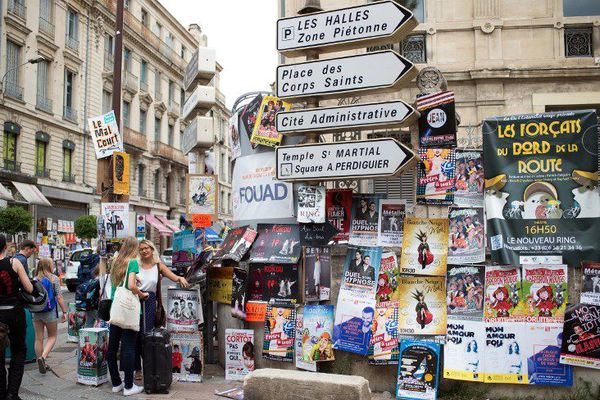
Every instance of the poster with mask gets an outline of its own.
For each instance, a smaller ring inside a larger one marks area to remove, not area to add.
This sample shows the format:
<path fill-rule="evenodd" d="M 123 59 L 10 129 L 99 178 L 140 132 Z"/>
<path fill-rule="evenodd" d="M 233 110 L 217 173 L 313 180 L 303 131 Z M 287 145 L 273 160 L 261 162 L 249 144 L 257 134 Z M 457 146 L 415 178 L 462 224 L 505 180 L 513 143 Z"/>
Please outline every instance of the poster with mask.
<path fill-rule="evenodd" d="M 304 291 L 305 289 L 304 298 L 305 302 L 311 302 L 326 301 L 330 299 L 331 285 L 331 249 L 329 246 L 315 247 L 308 246 L 303 248 L 303 255 Z"/>
<path fill-rule="evenodd" d="M 455 149 L 429 148 L 419 148 L 419 155 L 420 160 L 417 177 L 417 193 L 416 198 L 418 204 L 429 205 L 447 205 L 452 204 L 454 200 L 455 172 L 456 167 L 455 160 Z"/>
<path fill-rule="evenodd" d="M 325 223 L 326 219 L 326 190 L 324 186 L 315 186 L 302 184 L 298 186 L 297 202 L 298 206 L 297 219 L 298 223 Z"/>
<path fill-rule="evenodd" d="M 377 306 L 375 312 L 375 317 L 372 330 L 373 330 L 369 349 L 368 362 L 371 365 L 394 365 L 398 364 L 399 352 L 398 325 L 398 308 L 394 306 L 386 307 L 381 307 Z"/>
<path fill-rule="evenodd" d="M 327 220 L 340 232 L 333 237 L 334 242 L 347 242 L 349 238 L 352 204 L 352 189 L 341 189 L 339 190 L 326 190 L 326 208 Z"/>
<path fill-rule="evenodd" d="M 600 306 L 583 304 L 572 304 L 567 307 L 565 315 L 561 350 L 560 363 L 570 365 L 589 368 L 600 369 Z"/>
<path fill-rule="evenodd" d="M 582 261 L 582 285 L 580 302 L 585 304 L 600 305 L 600 262 Z"/>
<path fill-rule="evenodd" d="M 397 258 L 395 253 L 389 252 L 382 255 L 378 277 L 377 284 L 376 299 L 378 307 L 385 307 L 397 305 L 398 303 L 396 299 L 394 299 L 394 294 L 396 291 L 398 280 L 398 265 Z"/>
<path fill-rule="evenodd" d="M 527 321 L 537 323 L 558 323 L 562 324 L 564 320 L 565 309 L 568 302 L 567 265 L 526 265 L 522 267 L 523 278 L 522 281 L 523 299 L 525 303 L 527 314 Z"/>
<path fill-rule="evenodd" d="M 295 308 L 277 307 L 267 305 L 265 317 L 265 325 L 263 347 L 263 358 L 270 360 L 290 362 L 294 362 L 294 352 L 296 321 L 296 312 Z"/>
<path fill-rule="evenodd" d="M 314 361 L 305 362 L 303 356 L 303 339 L 305 336 L 305 331 L 308 336 L 308 331 L 304 329 L 303 318 L 303 314 L 297 314 L 296 319 L 295 347 L 295 367 L 299 369 L 315 372 L 317 371 L 317 363 Z"/>
<path fill-rule="evenodd" d="M 444 366 L 443 377 L 449 379 L 480 382 L 484 382 L 484 371 L 485 324 L 481 321 L 475 321 L 459 319 L 452 319 L 449 315 L 448 319 L 446 343 L 444 346 Z"/>
<path fill-rule="evenodd" d="M 239 113 L 235 113 L 229 120 L 229 125 L 230 131 L 229 129 L 231 147 L 232 161 L 241 156 L 241 149 L 240 134 L 239 125 L 240 117 Z"/>
<path fill-rule="evenodd" d="M 171 335 L 172 361 L 172 369 L 174 381 L 182 382 L 188 382 L 195 383 L 202 382 L 202 377 L 204 369 L 203 342 L 202 332 L 196 332 L 192 333 L 177 333 Z"/>
<path fill-rule="evenodd" d="M 248 262 L 240 262 L 233 270 L 232 284 L 231 315 L 234 317 L 242 320 L 246 320 L 246 304 L 248 300 L 249 266 Z"/>
<path fill-rule="evenodd" d="M 508 266 L 486 266 L 485 275 L 484 317 L 486 322 L 525 322 L 527 313 L 524 304 L 523 299 L 521 267 Z"/>
<path fill-rule="evenodd" d="M 373 195 L 360 194 L 352 196 L 352 211 L 350 235 L 349 240 L 349 244 L 353 245 L 368 246 L 376 246 L 378 241 L 379 206 L 379 202 L 383 196 L 381 195 Z"/>
<path fill-rule="evenodd" d="M 298 225 L 287 225 L 257 224 L 258 237 L 250 253 L 250 262 L 255 263 L 273 263 L 296 264 L 299 260 L 301 253 L 300 237 Z"/>
<path fill-rule="evenodd" d="M 528 333 L 526 329 L 526 325 L 522 323 L 502 322 L 496 322 L 492 324 L 487 323 L 485 327 L 485 342 L 484 381 L 487 383 L 501 383 L 528 384 L 528 379 L 527 370 L 526 337 Z"/>
<path fill-rule="evenodd" d="M 379 205 L 379 213 L 378 242 L 378 246 L 398 247 L 402 247 L 403 224 L 406 213 L 406 200 L 382 199 Z"/>
<path fill-rule="evenodd" d="M 484 178 L 483 155 L 483 151 L 461 150 L 456 150 L 456 164 L 455 183 L 454 204 L 458 206 L 469 207 L 483 207 L 484 185 Z"/>
<path fill-rule="evenodd" d="M 254 370 L 255 357 L 254 346 L 254 331 L 250 329 L 226 329 L 225 334 L 225 380 L 242 380 L 246 375 Z"/>
<path fill-rule="evenodd" d="M 400 346 L 400 350 L 396 391 L 396 399 L 401 400 L 413 400 L 417 399 L 430 400 L 437 400 L 437 389 L 439 377 L 440 349 L 440 345 L 432 342 L 407 339 L 401 341 Z"/>
<path fill-rule="evenodd" d="M 598 132 L 597 115 L 593 110 L 555 112 L 497 117 L 484 120 L 483 135 L 485 174 L 485 202 L 488 234 L 493 263 L 518 265 L 520 254 L 535 255 L 553 253 L 562 254 L 565 264 L 577 267 L 582 260 L 600 260 L 600 247 L 597 242 L 600 232 L 600 192 L 598 188 Z"/>
<path fill-rule="evenodd" d="M 467 263 L 483 263 L 485 260 L 485 248 L 484 217 L 483 208 L 473 208 L 451 207 L 449 211 L 449 226 L 448 263 L 452 264 Z"/>
<path fill-rule="evenodd" d="M 297 264 L 292 265 L 284 264 L 266 264 L 261 267 L 262 273 L 262 287 L 263 293 L 262 300 L 277 306 L 289 306 L 298 304 L 300 301 L 300 280 L 298 266 Z"/>
<path fill-rule="evenodd" d="M 291 103 L 285 102 L 274 96 L 265 96 L 262 100 L 260 107 L 256 116 L 256 121 L 253 128 L 250 142 L 254 145 L 258 144 L 271 147 L 276 147 L 281 144 L 283 135 L 278 132 L 276 127 L 275 116 L 278 112 L 283 112 L 291 110 Z"/>
<path fill-rule="evenodd" d="M 176 333 L 193 333 L 198 331 L 199 324 L 204 323 L 201 300 L 197 289 L 183 289 L 169 288 L 167 292 L 167 328 L 169 332 Z"/>
<path fill-rule="evenodd" d="M 302 341 L 302 348 L 303 360 L 306 362 L 318 362 L 333 361 L 335 357 L 332 346 L 332 335 L 334 319 L 334 305 L 304 305 L 304 327 Z"/>
<path fill-rule="evenodd" d="M 445 276 L 447 265 L 449 225 L 448 219 L 439 219 L 417 218 L 407 217 L 404 221 L 404 230 L 402 250 L 400 260 L 400 274 L 410 274 L 436 276 Z"/>
<path fill-rule="evenodd" d="M 447 327 L 446 296 L 445 281 L 445 277 L 428 277 L 412 276 L 399 278 L 398 286 L 396 292 L 399 299 L 398 332 L 400 336 L 422 337 L 427 336 L 432 339 L 443 342 Z"/>
<path fill-rule="evenodd" d="M 566 386 L 572 386 L 573 382 L 573 369 L 570 365 L 560 364 L 560 354 L 563 336 L 563 324 L 549 323 L 537 323 L 535 324 L 526 324 L 525 328 L 526 332 L 524 349 L 527 357 L 527 366 L 528 382 L 531 385 Z"/>
<path fill-rule="evenodd" d="M 448 267 L 446 282 L 446 299 L 448 320 L 454 319 L 461 320 L 474 320 L 483 321 L 483 306 L 485 294 L 484 290 L 485 266 L 465 265 L 453 265 Z"/>
<path fill-rule="evenodd" d="M 115 239 L 122 239 L 129 236 L 129 203 L 101 203 L 101 211 L 104 223 L 104 227 L 106 234 L 106 240 Z"/>
<path fill-rule="evenodd" d="M 257 231 L 248 226 L 234 228 L 229 230 L 220 249 L 215 252 L 214 259 L 219 260 L 232 260 L 237 262 L 241 261 L 255 240 L 257 235 Z"/>

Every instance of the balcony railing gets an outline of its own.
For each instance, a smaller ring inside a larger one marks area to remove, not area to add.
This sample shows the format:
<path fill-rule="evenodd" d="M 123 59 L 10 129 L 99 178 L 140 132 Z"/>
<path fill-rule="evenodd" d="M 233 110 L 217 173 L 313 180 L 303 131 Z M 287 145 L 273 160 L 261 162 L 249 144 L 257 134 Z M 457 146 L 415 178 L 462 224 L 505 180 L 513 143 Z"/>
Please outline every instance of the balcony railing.
<path fill-rule="evenodd" d="M 8 5 L 8 13 L 21 19 L 24 20 L 26 19 L 26 10 L 25 1 L 23 0 L 9 0 Z"/>
<path fill-rule="evenodd" d="M 36 107 L 40 110 L 50 113 L 52 113 L 53 103 L 51 99 L 49 99 L 44 95 L 38 92 L 37 96 Z"/>
<path fill-rule="evenodd" d="M 40 32 L 44 33 L 49 36 L 53 38 L 55 33 L 55 28 L 54 24 L 50 21 L 40 16 L 39 21 L 39 28 Z"/>
<path fill-rule="evenodd" d="M 69 106 L 65 105 L 64 107 L 63 114 L 63 118 L 67 120 L 72 122 L 77 123 L 77 110 L 76 110 Z"/>
<path fill-rule="evenodd" d="M 79 49 L 79 41 L 78 39 L 67 34 L 66 36 L 65 43 L 66 47 L 71 50 L 77 53 L 78 53 Z"/>
<path fill-rule="evenodd" d="M 23 87 L 19 86 L 16 82 L 6 81 L 5 84 L 5 95 L 14 99 L 21 101 L 23 101 Z"/>
<path fill-rule="evenodd" d="M 123 79 L 123 86 L 125 90 L 128 90 L 136 94 L 139 88 L 138 85 L 139 80 L 137 76 L 132 73 L 128 71 L 125 71 Z"/>
<path fill-rule="evenodd" d="M 403 56 L 413 63 L 427 63 L 426 48 L 426 38 L 424 34 L 417 34 L 409 36 L 402 40 L 400 44 L 401 54 Z"/>
<path fill-rule="evenodd" d="M 35 169 L 35 174 L 37 177 L 48 178 L 50 177 L 50 170 L 40 166 L 36 166 Z"/>
<path fill-rule="evenodd" d="M 75 180 L 76 176 L 72 174 L 68 174 L 63 172 L 63 182 L 74 183 L 75 183 Z"/>
<path fill-rule="evenodd" d="M 148 149 L 147 144 L 147 139 L 145 135 L 132 129 L 126 127 L 124 130 L 124 142 L 126 145 L 130 145 L 142 150 L 146 151 Z"/>
<path fill-rule="evenodd" d="M 187 165 L 187 159 L 181 150 L 179 150 L 167 144 L 160 142 L 153 142 L 152 151 L 151 151 L 153 155 L 185 165 Z"/>
<path fill-rule="evenodd" d="M 3 169 L 14 172 L 20 172 L 21 170 L 21 163 L 16 161 L 17 160 L 8 159 L 4 158 L 6 159 L 3 159 Z"/>
<path fill-rule="evenodd" d="M 105 51 L 104 56 L 104 70 L 108 72 L 112 72 L 113 71 L 114 63 L 114 54 L 111 53 L 107 51 Z"/>
<path fill-rule="evenodd" d="M 148 82 L 143 80 L 140 80 L 140 90 L 146 93 L 148 93 Z"/>

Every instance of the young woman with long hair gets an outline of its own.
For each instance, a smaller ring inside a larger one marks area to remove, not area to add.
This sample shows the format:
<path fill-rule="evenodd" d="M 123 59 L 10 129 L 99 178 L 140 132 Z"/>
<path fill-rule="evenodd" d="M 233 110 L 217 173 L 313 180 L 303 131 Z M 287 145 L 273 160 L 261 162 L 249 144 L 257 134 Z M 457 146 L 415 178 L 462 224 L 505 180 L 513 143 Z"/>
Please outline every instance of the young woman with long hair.
<path fill-rule="evenodd" d="M 124 329 L 111 323 L 109 330 L 109 345 L 107 357 L 108 366 L 111 379 L 113 393 L 117 393 L 123 390 L 123 395 L 128 396 L 138 394 L 143 391 L 143 387 L 138 386 L 133 384 L 134 374 L 136 341 L 138 332 L 128 329 Z M 138 240 L 133 237 L 128 237 L 124 241 L 119 251 L 118 255 L 113 262 L 110 273 L 111 285 L 111 299 L 113 299 L 117 288 L 124 284 L 126 288 L 130 290 L 142 300 L 147 298 L 148 294 L 141 291 L 138 287 L 136 281 L 136 276 L 139 271 L 138 250 Z M 124 383 L 121 379 L 117 359 L 117 354 L 120 347 L 120 363 L 121 367 L 124 372 Z"/>
<path fill-rule="evenodd" d="M 52 259 L 48 258 L 42 258 L 39 261 L 35 271 L 35 278 L 45 286 L 48 292 L 49 303 L 47 307 L 49 311 L 32 313 L 35 335 L 35 351 L 38 358 L 38 366 L 40 373 L 45 374 L 47 371 L 46 360 L 50 352 L 53 348 L 57 339 L 57 330 L 59 317 L 58 306 L 60 306 L 62 313 L 60 317 L 61 323 L 66 321 L 67 311 L 63 297 L 59 277 L 53 274 L 54 268 L 54 264 Z M 45 331 L 47 331 L 48 337 L 44 346 L 44 341 Z"/>
<path fill-rule="evenodd" d="M 10 342 L 11 358 L 7 381 L 7 371 L 5 365 L 5 350 L 0 351 L 0 399 L 19 400 L 18 394 L 23 376 L 26 351 L 26 320 L 24 308 L 18 298 L 20 289 L 31 294 L 34 290 L 33 286 L 28 277 L 24 267 L 19 260 L 7 256 L 7 248 L 6 237 L 0 233 L 0 283 L 0 323 L 4 324 L 9 328 L 8 337 Z"/>
<path fill-rule="evenodd" d="M 155 246 L 150 240 L 144 239 L 139 244 L 140 263 L 137 278 L 140 290 L 149 294 L 142 307 L 143 313 L 140 322 L 140 330 L 138 334 L 136 349 L 136 380 L 142 379 L 141 371 L 142 369 L 141 361 L 142 353 L 142 341 L 144 333 L 153 329 L 155 325 L 157 302 L 157 291 L 159 279 L 165 277 L 174 282 L 178 283 L 184 288 L 188 287 L 188 282 L 182 277 L 177 276 L 167 268 L 165 264 L 160 261 L 159 254 Z"/>

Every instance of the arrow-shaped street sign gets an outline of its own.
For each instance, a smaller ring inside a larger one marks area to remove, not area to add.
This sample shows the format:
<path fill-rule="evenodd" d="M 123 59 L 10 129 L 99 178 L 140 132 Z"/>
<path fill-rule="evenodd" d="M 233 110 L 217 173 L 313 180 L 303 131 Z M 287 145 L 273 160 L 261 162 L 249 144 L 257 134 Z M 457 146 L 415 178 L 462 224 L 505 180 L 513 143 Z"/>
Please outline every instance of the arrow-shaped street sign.
<path fill-rule="evenodd" d="M 290 146 L 281 146 L 276 149 L 276 172 L 278 180 L 288 181 L 333 180 L 360 177 L 361 179 L 397 175 L 416 164 L 418 158 L 413 151 L 393 138 L 384 138 L 360 141 L 324 143 Z"/>
<path fill-rule="evenodd" d="M 395 52 L 388 50 L 384 51 L 344 57 L 286 65 L 282 65 L 277 68 L 277 96 L 282 99 L 291 100 L 317 96 L 325 98 L 335 98 L 350 92 L 360 91 L 364 94 L 371 92 L 379 92 L 393 90 L 398 87 L 404 82 L 414 78 L 418 72 L 412 63 Z"/>
<path fill-rule="evenodd" d="M 330 132 L 368 130 L 386 128 L 391 126 L 410 125 L 419 118 L 419 113 L 412 107 L 403 101 L 398 100 L 379 103 L 355 104 L 351 105 L 299 110 L 277 113 L 276 118 L 277 132 L 285 134 L 298 134 L 306 132 L 325 131 Z"/>
<path fill-rule="evenodd" d="M 311 49 L 320 52 L 335 51 L 362 46 L 365 47 L 400 41 L 404 36 L 417 26 L 418 22 L 411 11 L 392 1 L 380 1 L 375 3 L 310 14 L 308 15 L 291 17 L 278 20 L 277 25 L 277 50 L 289 56 L 300 56 L 304 50 Z"/>

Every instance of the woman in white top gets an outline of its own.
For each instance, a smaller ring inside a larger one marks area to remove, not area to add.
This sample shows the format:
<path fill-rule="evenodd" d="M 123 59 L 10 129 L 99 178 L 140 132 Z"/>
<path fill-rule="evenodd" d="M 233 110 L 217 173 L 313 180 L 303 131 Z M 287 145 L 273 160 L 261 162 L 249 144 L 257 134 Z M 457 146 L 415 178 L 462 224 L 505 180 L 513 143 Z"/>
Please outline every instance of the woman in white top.
<path fill-rule="evenodd" d="M 143 318 L 140 322 L 140 330 L 138 334 L 136 349 L 136 379 L 139 380 L 142 378 L 141 372 L 142 340 L 145 332 L 152 330 L 155 326 L 157 302 L 157 296 L 158 280 L 165 276 L 172 281 L 178 283 L 184 288 L 188 287 L 188 282 L 182 277 L 177 276 L 166 267 L 160 260 L 158 251 L 152 242 L 148 240 L 141 240 L 139 246 L 139 252 L 140 256 L 139 271 L 137 275 L 138 285 L 139 289 L 149 295 L 143 304 Z"/>

